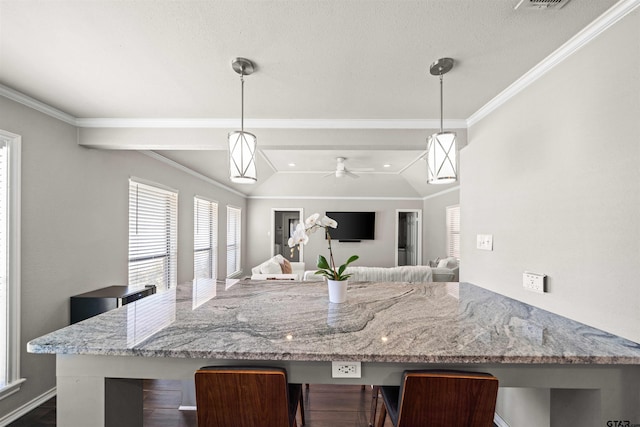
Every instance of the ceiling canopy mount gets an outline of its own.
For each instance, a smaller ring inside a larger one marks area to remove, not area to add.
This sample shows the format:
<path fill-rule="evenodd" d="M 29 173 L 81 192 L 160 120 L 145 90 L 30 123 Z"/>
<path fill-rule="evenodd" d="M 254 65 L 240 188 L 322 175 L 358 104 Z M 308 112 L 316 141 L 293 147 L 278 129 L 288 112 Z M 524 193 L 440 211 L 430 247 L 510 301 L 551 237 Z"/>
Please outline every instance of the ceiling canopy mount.
<path fill-rule="evenodd" d="M 449 72 L 453 67 L 455 61 L 451 58 L 441 58 L 431 64 L 430 69 L 430 74 L 436 76 L 440 76 L 445 74 Z"/>
<path fill-rule="evenodd" d="M 255 68 L 254 64 L 251 60 L 241 57 L 237 57 L 232 62 L 232 67 L 234 71 L 242 76 L 247 76 L 253 73 Z"/>

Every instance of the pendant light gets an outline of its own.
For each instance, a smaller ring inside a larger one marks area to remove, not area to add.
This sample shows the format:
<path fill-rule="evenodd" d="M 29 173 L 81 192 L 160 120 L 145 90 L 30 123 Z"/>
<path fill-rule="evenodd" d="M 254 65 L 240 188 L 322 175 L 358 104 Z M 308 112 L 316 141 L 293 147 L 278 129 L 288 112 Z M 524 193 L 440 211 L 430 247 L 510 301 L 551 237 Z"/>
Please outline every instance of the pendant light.
<path fill-rule="evenodd" d="M 251 184 L 257 182 L 256 159 L 256 154 L 257 140 L 255 135 L 244 131 L 244 76 L 254 73 L 254 65 L 250 60 L 243 58 L 237 58 L 232 61 L 232 67 L 235 72 L 240 74 L 241 84 L 241 130 L 228 133 L 229 149 L 230 179 L 234 183 Z"/>
<path fill-rule="evenodd" d="M 427 182 L 430 184 L 445 184 L 457 181 L 456 152 L 456 136 L 455 132 L 447 131 L 443 131 L 443 75 L 452 69 L 454 61 L 450 58 L 440 58 L 430 66 L 430 75 L 440 76 L 440 110 L 441 114 L 440 123 L 440 131 L 429 136 L 427 140 L 427 167 L 428 177 Z"/>

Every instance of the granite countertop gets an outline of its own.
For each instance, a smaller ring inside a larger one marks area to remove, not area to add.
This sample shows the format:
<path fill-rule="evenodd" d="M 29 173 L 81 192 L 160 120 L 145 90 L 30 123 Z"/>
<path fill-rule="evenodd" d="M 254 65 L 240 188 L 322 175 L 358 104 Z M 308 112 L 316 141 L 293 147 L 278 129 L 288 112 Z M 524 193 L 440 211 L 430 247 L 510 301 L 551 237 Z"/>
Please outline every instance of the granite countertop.
<path fill-rule="evenodd" d="M 28 342 L 28 352 L 46 353 L 253 360 L 287 360 L 310 361 L 353 360 L 366 362 L 455 363 L 640 364 L 640 344 L 630 341 L 466 283 L 387 283 L 355 282 L 349 284 L 348 301 L 343 304 L 329 304 L 324 282 L 240 281 L 228 289 L 221 283 L 217 284 L 216 296 L 196 306 L 190 284 L 179 285 L 177 290 L 155 295 Z"/>

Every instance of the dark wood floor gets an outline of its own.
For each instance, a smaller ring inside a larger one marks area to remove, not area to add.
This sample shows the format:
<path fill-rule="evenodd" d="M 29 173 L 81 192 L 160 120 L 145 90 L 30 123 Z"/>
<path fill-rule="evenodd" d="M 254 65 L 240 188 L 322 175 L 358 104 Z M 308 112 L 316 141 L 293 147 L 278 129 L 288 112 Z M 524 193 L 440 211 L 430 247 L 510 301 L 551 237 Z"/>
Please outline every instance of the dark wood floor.
<path fill-rule="evenodd" d="M 335 427 L 339 426 L 354 427 L 368 427 L 372 395 L 371 388 L 366 386 L 364 390 L 359 386 L 325 385 L 318 385 L 312 384 L 309 389 L 304 391 L 304 399 L 306 423 L 306 427 Z M 197 427 L 196 411 L 181 411 L 177 409 L 181 401 L 181 384 L 177 381 L 144 380 L 144 427 Z M 56 425 L 55 404 L 54 398 L 8 426 L 13 427 L 47 427 Z M 391 425 L 387 419 L 386 427 Z"/>

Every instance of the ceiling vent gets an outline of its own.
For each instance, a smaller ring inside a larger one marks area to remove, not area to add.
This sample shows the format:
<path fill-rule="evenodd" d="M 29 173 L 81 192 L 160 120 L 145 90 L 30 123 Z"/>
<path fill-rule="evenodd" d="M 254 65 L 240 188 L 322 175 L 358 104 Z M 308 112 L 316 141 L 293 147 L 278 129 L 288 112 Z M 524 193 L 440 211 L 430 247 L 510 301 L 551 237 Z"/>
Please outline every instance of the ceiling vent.
<path fill-rule="evenodd" d="M 520 0 L 514 9 L 523 9 L 546 10 L 555 10 L 560 9 L 567 4 L 571 0 Z"/>

